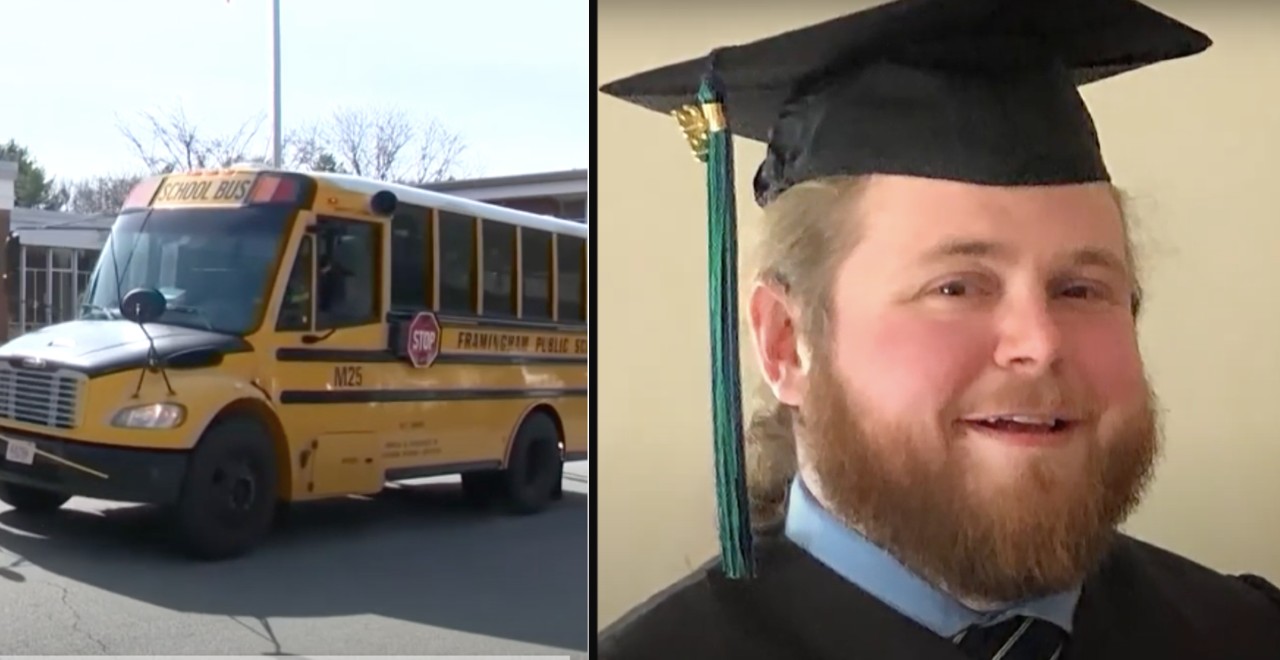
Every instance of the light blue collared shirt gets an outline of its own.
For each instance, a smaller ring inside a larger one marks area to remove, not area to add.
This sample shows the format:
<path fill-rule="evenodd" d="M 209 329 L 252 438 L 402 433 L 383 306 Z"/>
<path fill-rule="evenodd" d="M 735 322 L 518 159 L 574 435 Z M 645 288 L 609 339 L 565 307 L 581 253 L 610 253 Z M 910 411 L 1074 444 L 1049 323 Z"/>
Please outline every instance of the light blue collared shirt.
<path fill-rule="evenodd" d="M 850 529 L 825 510 L 815 499 L 798 476 L 792 482 L 785 525 L 786 536 L 832 570 L 893 608 L 942 636 L 952 638 L 970 626 L 991 624 L 1015 615 L 1033 616 L 1055 623 L 1069 633 L 1075 608 L 1080 592 L 1079 588 L 1037 599 L 1014 603 L 992 612 L 974 610 L 929 584 L 886 552 L 855 531 Z"/>

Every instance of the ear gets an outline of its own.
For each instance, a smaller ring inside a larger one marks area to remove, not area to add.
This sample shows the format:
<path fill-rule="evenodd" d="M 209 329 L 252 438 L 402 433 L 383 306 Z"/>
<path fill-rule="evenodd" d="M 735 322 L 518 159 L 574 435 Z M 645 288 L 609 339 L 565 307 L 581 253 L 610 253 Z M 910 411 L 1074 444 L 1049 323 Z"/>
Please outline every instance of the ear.
<path fill-rule="evenodd" d="M 798 317 L 786 294 L 778 286 L 762 282 L 755 282 L 748 302 L 750 326 L 759 366 L 764 379 L 779 402 L 786 405 L 799 407 L 804 398 L 808 367 L 807 352 L 799 332 Z"/>

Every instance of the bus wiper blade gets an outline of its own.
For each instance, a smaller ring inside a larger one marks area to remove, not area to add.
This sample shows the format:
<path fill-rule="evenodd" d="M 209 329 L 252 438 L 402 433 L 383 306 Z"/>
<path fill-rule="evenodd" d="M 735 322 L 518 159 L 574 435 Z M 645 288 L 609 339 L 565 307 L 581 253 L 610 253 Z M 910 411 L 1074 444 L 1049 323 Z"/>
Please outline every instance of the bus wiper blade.
<path fill-rule="evenodd" d="M 208 319 L 200 308 L 189 305 L 184 305 L 166 304 L 165 311 L 174 311 L 193 315 L 206 325 L 208 330 L 215 331 L 213 324 Z"/>
<path fill-rule="evenodd" d="M 91 313 L 100 313 L 108 320 L 112 320 L 118 317 L 116 313 L 111 309 L 105 306 L 88 303 L 82 303 L 81 308 L 82 312 L 87 309 Z"/>

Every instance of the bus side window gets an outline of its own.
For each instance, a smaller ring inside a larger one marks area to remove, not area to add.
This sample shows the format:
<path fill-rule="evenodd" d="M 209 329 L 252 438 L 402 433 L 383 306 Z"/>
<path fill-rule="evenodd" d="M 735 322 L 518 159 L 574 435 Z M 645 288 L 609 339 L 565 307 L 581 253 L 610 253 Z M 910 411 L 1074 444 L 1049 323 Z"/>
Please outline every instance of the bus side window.
<path fill-rule="evenodd" d="M 438 215 L 440 292 L 439 311 L 448 314 L 474 315 L 476 311 L 477 262 L 476 257 L 476 231 L 475 218 L 441 210 Z"/>
<path fill-rule="evenodd" d="M 378 227 L 372 223 L 332 218 L 320 218 L 317 223 L 316 298 L 316 330 L 379 323 L 379 283 L 376 270 L 379 262 Z"/>
<path fill-rule="evenodd" d="M 494 221 L 482 221 L 482 242 L 484 250 L 483 309 L 484 316 L 515 317 L 517 309 L 515 273 L 517 248 L 516 243 L 517 229 L 515 225 Z"/>
<path fill-rule="evenodd" d="M 540 321 L 552 321 L 551 292 L 552 234 L 547 231 L 524 227 L 520 231 L 521 235 L 522 265 L 522 306 L 523 318 Z"/>
<path fill-rule="evenodd" d="M 583 238 L 560 234 L 556 236 L 557 246 L 558 320 L 565 323 L 581 323 L 585 321 L 585 312 L 583 291 L 585 282 L 583 275 L 585 241 Z"/>
<path fill-rule="evenodd" d="M 277 327 L 277 331 L 307 331 L 311 329 L 312 298 L 312 256 L 314 240 L 310 235 L 302 237 L 281 304 Z"/>
<path fill-rule="evenodd" d="M 418 310 L 429 308 L 432 299 L 434 266 L 432 257 L 431 230 L 431 211 L 423 207 L 400 203 L 397 208 L 391 224 L 392 237 L 391 244 L 391 305 L 393 309 Z"/>

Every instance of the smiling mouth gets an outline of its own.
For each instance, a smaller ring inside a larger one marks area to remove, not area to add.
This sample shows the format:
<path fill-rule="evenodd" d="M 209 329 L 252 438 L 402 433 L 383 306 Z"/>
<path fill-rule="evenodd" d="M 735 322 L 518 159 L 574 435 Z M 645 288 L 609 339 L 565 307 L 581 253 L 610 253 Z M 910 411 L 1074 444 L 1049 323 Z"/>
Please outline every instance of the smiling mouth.
<path fill-rule="evenodd" d="M 1079 425 L 1077 421 L 1064 416 L 1012 414 L 968 418 L 964 420 L 966 424 L 986 433 L 1004 436 L 1041 437 L 1047 439 L 1062 435 Z"/>

